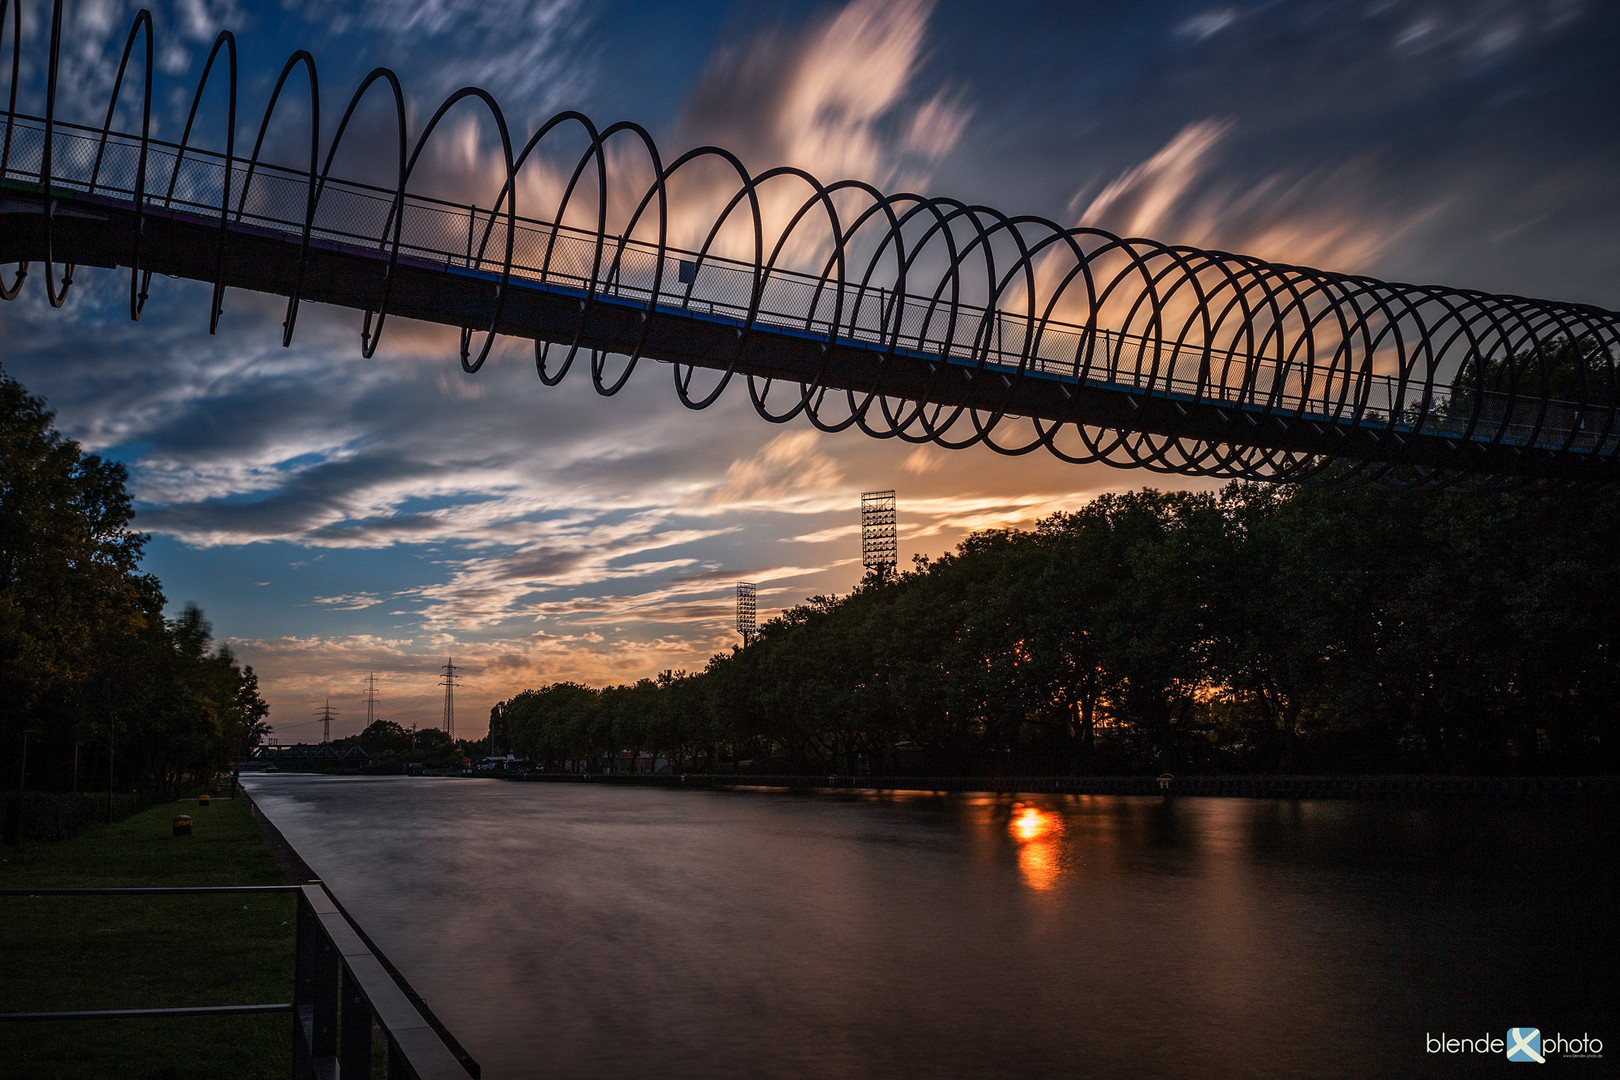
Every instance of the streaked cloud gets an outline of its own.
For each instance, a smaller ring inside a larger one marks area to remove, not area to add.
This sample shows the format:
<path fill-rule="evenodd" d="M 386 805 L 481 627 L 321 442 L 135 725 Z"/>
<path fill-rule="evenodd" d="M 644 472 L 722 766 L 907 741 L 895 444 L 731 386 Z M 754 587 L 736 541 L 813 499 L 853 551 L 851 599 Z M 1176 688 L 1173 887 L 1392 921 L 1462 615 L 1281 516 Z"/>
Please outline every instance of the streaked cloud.
<path fill-rule="evenodd" d="M 833 457 L 820 450 L 815 431 L 789 431 L 777 436 L 748 458 L 734 462 L 728 467 L 724 483 L 709 493 L 708 500 L 712 505 L 769 504 L 778 509 L 838 485 L 843 479 L 841 468 Z"/>
<path fill-rule="evenodd" d="M 1257 178 L 1236 173 L 1221 174 L 1219 152 L 1238 125 L 1231 117 L 1211 117 L 1186 125 L 1150 158 L 1118 175 L 1077 212 L 1077 224 L 1105 228 L 1123 235 L 1257 256 L 1270 261 L 1347 272 L 1367 272 L 1386 251 L 1439 209 L 1438 205 L 1406 207 L 1394 214 L 1374 212 L 1357 197 L 1358 180 L 1370 167 L 1362 161 L 1312 169 L 1292 176 L 1276 172 Z M 1085 198 L 1083 190 L 1070 206 Z"/>
<path fill-rule="evenodd" d="M 1194 184 L 1206 167 L 1209 154 L 1230 131 L 1234 122 L 1228 118 L 1210 118 L 1186 126 L 1150 158 L 1117 177 L 1078 214 L 1081 224 L 1105 226 L 1125 236 L 1170 239 L 1162 230 L 1182 223 L 1174 218 L 1184 211 Z"/>
<path fill-rule="evenodd" d="M 312 601 L 317 604 L 330 606 L 347 611 L 356 611 L 374 607 L 384 602 L 384 597 L 374 593 L 360 593 L 336 596 L 315 596 Z"/>
<path fill-rule="evenodd" d="M 1180 36 L 1201 40 L 1211 37 L 1230 27 L 1243 14 L 1234 6 L 1219 6 L 1203 11 L 1181 22 L 1176 28 L 1176 33 Z"/>
<path fill-rule="evenodd" d="M 593 7 L 580 0 L 425 0 L 407 4 L 392 0 L 372 0 L 334 5 L 316 0 L 284 0 L 286 8 L 339 39 L 364 36 L 373 50 L 411 68 L 411 90 L 421 108 L 432 108 L 461 85 L 477 84 L 493 91 L 516 123 L 533 123 L 575 102 L 586 92 L 595 64 L 581 42 L 594 16 Z M 428 43 L 444 59 L 458 58 L 462 63 L 421 64 L 411 62 Z"/>
<path fill-rule="evenodd" d="M 955 147 L 968 112 L 941 87 L 914 101 L 932 5 L 924 0 L 856 0 L 796 31 L 765 31 L 742 43 L 721 48 L 710 61 L 682 112 L 678 128 L 687 141 L 714 141 L 737 152 L 755 170 L 782 164 L 803 168 L 826 180 L 858 178 L 883 186 L 904 164 L 900 152 L 908 150 L 934 160 Z"/>

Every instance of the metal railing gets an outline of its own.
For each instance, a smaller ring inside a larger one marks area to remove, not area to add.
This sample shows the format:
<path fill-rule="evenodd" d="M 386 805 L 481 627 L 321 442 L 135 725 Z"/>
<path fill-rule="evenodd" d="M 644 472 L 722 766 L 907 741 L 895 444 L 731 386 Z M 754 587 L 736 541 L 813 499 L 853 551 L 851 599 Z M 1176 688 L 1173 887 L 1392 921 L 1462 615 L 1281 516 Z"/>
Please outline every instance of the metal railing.
<path fill-rule="evenodd" d="M 479 1067 L 318 880 L 303 885 L 118 888 L 3 888 L 0 897 L 83 896 L 153 897 L 175 895 L 293 893 L 297 899 L 295 968 L 292 1000 L 286 1002 L 7 1013 L 0 1013 L 0 1023 L 286 1014 L 294 1020 L 290 1071 L 294 1079 L 371 1077 L 374 1025 L 384 1038 L 388 1080 L 477 1080 Z"/>
<path fill-rule="evenodd" d="M 734 323 L 807 334 L 875 352 L 905 354 L 1014 375 L 1119 389 L 1265 415 L 1281 414 L 1319 424 L 1343 424 L 1564 451 L 1614 453 L 1620 446 L 1608 406 L 1550 399 L 1529 385 L 1511 393 L 1456 392 L 1434 373 L 1379 373 L 1379 357 L 1344 342 L 1328 358 L 1280 360 L 1203 343 L 1168 340 L 974 304 L 961 298 L 909 296 L 878 284 L 834 283 L 813 273 L 739 260 L 517 216 L 511 231 L 511 279 L 518 284 L 661 309 Z M 304 229 L 312 179 L 302 171 L 237 158 L 228 164 L 223 154 L 151 139 L 145 145 L 145 207 L 219 223 L 222 214 L 231 227 L 300 238 Z M 442 270 L 501 278 L 510 228 L 504 211 L 411 194 L 401 201 L 398 257 Z M 142 143 L 134 137 L 56 121 L 52 141 L 52 189 L 125 201 L 133 200 Z M 373 185 L 330 177 L 319 189 L 310 242 L 386 258 L 393 241 L 395 192 Z M 43 164 L 44 120 L 20 116 L 10 123 L 0 116 L 7 152 L 0 178 L 39 183 Z"/>

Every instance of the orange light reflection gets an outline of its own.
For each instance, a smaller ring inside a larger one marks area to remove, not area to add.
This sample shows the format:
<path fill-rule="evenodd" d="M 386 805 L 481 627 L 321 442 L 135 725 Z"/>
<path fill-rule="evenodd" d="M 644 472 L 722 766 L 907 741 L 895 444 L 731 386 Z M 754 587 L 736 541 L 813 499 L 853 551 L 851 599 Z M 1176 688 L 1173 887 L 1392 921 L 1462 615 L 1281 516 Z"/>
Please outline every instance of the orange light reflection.
<path fill-rule="evenodd" d="M 1033 807 L 1025 807 L 1012 819 L 1012 829 L 1015 836 L 1024 841 L 1034 840 L 1046 834 L 1051 828 L 1048 815 Z"/>
<path fill-rule="evenodd" d="M 1054 888 L 1063 870 L 1060 857 L 1062 822 L 1057 814 L 1033 806 L 1018 804 L 1009 823 L 1009 832 L 1019 843 L 1019 868 L 1026 885 L 1035 891 L 1046 891 Z"/>

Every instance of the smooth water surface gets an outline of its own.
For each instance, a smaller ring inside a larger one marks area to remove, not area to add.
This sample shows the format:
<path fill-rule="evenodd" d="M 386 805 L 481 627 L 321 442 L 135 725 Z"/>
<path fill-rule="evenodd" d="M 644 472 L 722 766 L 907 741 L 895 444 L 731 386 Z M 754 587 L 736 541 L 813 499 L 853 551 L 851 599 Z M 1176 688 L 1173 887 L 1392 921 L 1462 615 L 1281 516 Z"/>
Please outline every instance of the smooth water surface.
<path fill-rule="evenodd" d="M 632 1078 L 1472 1076 L 1501 1071 L 1505 1057 L 1426 1053 L 1427 1036 L 1500 1036 L 1516 1025 L 1612 1041 L 1601 1060 L 1563 1060 L 1561 1071 L 1599 1077 L 1620 1062 L 1620 1024 L 1615 1024 L 1615 830 L 1610 813 L 1224 799 L 685 791 L 596 785 L 441 779 L 262 776 L 246 779 L 257 802 L 473 1054 L 489 1077 Z"/>

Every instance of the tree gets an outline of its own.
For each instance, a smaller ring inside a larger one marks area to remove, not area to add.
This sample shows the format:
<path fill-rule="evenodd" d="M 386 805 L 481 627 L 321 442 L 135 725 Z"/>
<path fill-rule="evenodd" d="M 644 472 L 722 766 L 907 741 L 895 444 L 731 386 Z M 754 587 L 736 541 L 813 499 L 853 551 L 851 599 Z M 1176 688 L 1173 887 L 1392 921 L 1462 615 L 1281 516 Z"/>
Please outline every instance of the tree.
<path fill-rule="evenodd" d="M 361 748 L 374 757 L 389 755 L 398 758 L 404 758 L 412 752 L 412 735 L 398 722 L 386 720 L 375 720 L 359 734 L 358 741 Z"/>
<path fill-rule="evenodd" d="M 52 427 L 53 413 L 0 370 L 0 732 L 7 745 L 25 725 L 41 729 L 35 747 L 36 775 L 49 784 L 51 763 L 106 726 L 109 661 L 127 655 L 130 644 L 161 610 L 161 596 L 155 581 L 138 574 L 138 562 L 146 537 L 129 528 L 133 513 L 123 466 L 84 453 Z"/>
<path fill-rule="evenodd" d="M 233 755 L 263 736 L 268 707 L 259 696 L 255 673 L 241 670 L 226 647 L 211 652 L 210 627 L 194 605 L 173 620 L 164 620 L 161 584 L 138 567 L 146 537 L 132 529 L 133 511 L 123 466 L 86 453 L 52 427 L 53 413 L 0 370 L 0 746 L 26 727 L 40 732 L 30 747 L 30 781 L 48 787 L 173 785 L 183 775 L 202 777 L 225 766 Z"/>

